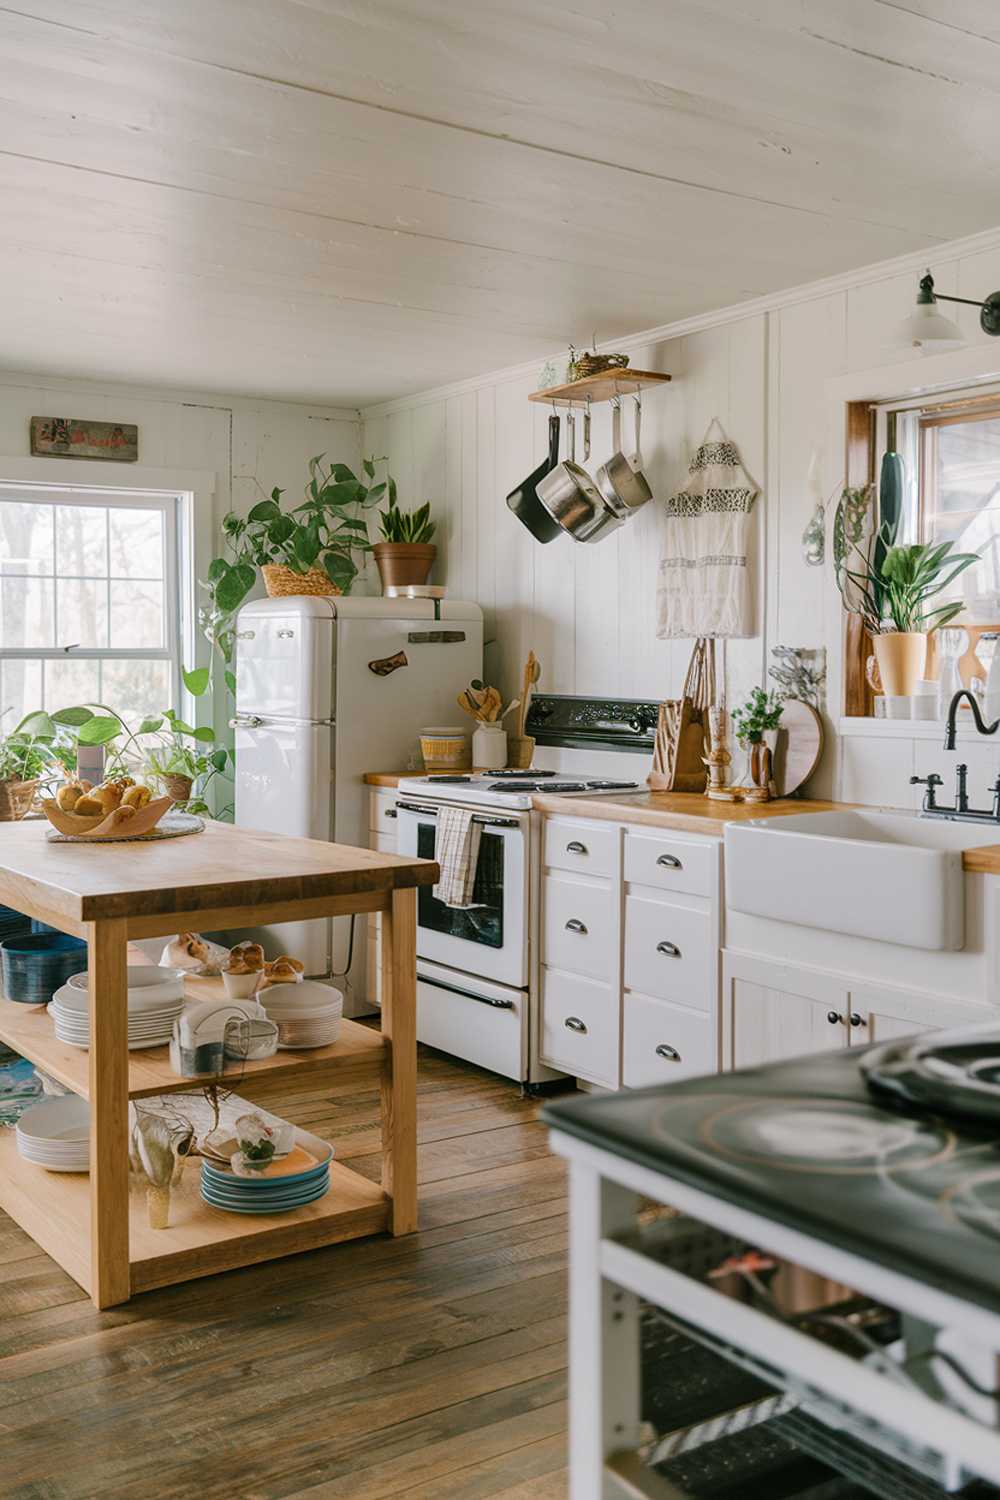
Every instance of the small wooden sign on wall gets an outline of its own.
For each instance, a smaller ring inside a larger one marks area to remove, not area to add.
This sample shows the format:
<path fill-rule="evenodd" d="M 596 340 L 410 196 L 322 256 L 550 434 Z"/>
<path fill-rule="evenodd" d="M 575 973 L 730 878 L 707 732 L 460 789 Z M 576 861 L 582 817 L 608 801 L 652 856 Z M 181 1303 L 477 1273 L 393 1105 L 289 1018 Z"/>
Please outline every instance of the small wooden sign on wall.
<path fill-rule="evenodd" d="M 138 425 L 101 421 L 35 416 L 30 420 L 30 451 L 33 456 L 44 456 L 91 459 L 125 462 L 136 462 L 138 458 Z"/>

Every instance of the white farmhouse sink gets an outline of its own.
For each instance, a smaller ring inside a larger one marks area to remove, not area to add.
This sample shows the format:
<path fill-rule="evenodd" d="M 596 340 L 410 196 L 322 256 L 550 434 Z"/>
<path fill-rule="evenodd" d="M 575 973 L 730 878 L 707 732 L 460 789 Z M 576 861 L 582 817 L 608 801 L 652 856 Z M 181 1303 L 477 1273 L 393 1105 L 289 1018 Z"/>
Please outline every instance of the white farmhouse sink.
<path fill-rule="evenodd" d="M 965 910 L 962 850 L 1000 842 L 1000 827 L 919 818 L 913 814 L 846 810 L 753 820 L 727 826 L 725 833 L 726 906 L 737 912 L 928 950 L 960 950 L 964 945 Z"/>

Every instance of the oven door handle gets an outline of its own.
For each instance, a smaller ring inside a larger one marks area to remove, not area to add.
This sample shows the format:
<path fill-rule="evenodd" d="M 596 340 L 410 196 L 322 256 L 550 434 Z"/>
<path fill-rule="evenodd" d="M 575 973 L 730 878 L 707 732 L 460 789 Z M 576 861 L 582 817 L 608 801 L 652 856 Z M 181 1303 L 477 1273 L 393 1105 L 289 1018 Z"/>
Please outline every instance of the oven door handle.
<path fill-rule="evenodd" d="M 517 828 L 519 824 L 517 819 L 491 818 L 475 815 L 473 820 L 484 827 Z M 401 801 L 397 801 L 397 808 L 410 812 L 419 814 L 428 818 L 435 818 L 438 812 L 437 808 L 416 805 Z"/>
<path fill-rule="evenodd" d="M 507 999 L 499 999 L 480 995 L 460 987 L 443 981 L 418 974 L 418 982 L 423 982 L 464 998 L 469 999 L 496 1009 L 515 1010 L 514 1001 Z"/>

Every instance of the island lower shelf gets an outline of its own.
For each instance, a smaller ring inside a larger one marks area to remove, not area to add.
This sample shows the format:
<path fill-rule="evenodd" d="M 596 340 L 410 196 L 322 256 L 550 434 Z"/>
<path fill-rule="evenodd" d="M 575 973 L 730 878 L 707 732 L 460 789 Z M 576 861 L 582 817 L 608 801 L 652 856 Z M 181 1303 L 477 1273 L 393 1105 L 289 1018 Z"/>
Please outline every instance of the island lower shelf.
<path fill-rule="evenodd" d="M 322 1199 L 290 1212 L 274 1215 L 234 1215 L 213 1208 L 200 1198 L 198 1164 L 192 1160 L 185 1168 L 180 1186 L 172 1190 L 169 1228 L 160 1231 L 148 1227 L 144 1190 L 140 1188 L 129 1194 L 130 1284 L 133 1293 L 297 1253 L 387 1229 L 391 1205 L 380 1186 L 334 1160 L 330 1168 L 330 1189 Z M 0 1206 L 84 1289 L 91 1292 L 90 1183 L 87 1173 L 53 1173 L 19 1156 L 13 1131 L 0 1131 Z"/>

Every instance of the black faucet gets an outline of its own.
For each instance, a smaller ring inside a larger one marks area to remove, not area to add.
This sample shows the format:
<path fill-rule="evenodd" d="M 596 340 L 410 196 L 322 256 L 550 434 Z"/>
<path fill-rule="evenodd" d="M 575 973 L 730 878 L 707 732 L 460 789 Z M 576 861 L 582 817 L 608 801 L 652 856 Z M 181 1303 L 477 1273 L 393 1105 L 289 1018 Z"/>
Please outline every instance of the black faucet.
<path fill-rule="evenodd" d="M 968 768 L 964 763 L 956 766 L 956 792 L 954 806 L 940 806 L 936 800 L 937 788 L 942 785 L 942 778 L 936 773 L 931 773 L 926 777 L 910 776 L 910 785 L 924 785 L 927 789 L 922 800 L 922 816 L 935 816 L 953 820 L 958 819 L 973 822 L 1000 823 L 1000 775 L 990 789 L 993 794 L 993 802 L 990 810 L 969 807 L 967 784 Z"/>
<path fill-rule="evenodd" d="M 956 717 L 958 706 L 962 699 L 967 699 L 971 708 L 974 721 L 978 733 L 985 736 L 994 734 L 1000 726 L 1000 718 L 987 727 L 984 721 L 975 695 L 966 688 L 955 693 L 950 702 L 947 718 L 945 744 L 944 749 L 951 751 L 955 749 L 956 741 Z"/>

